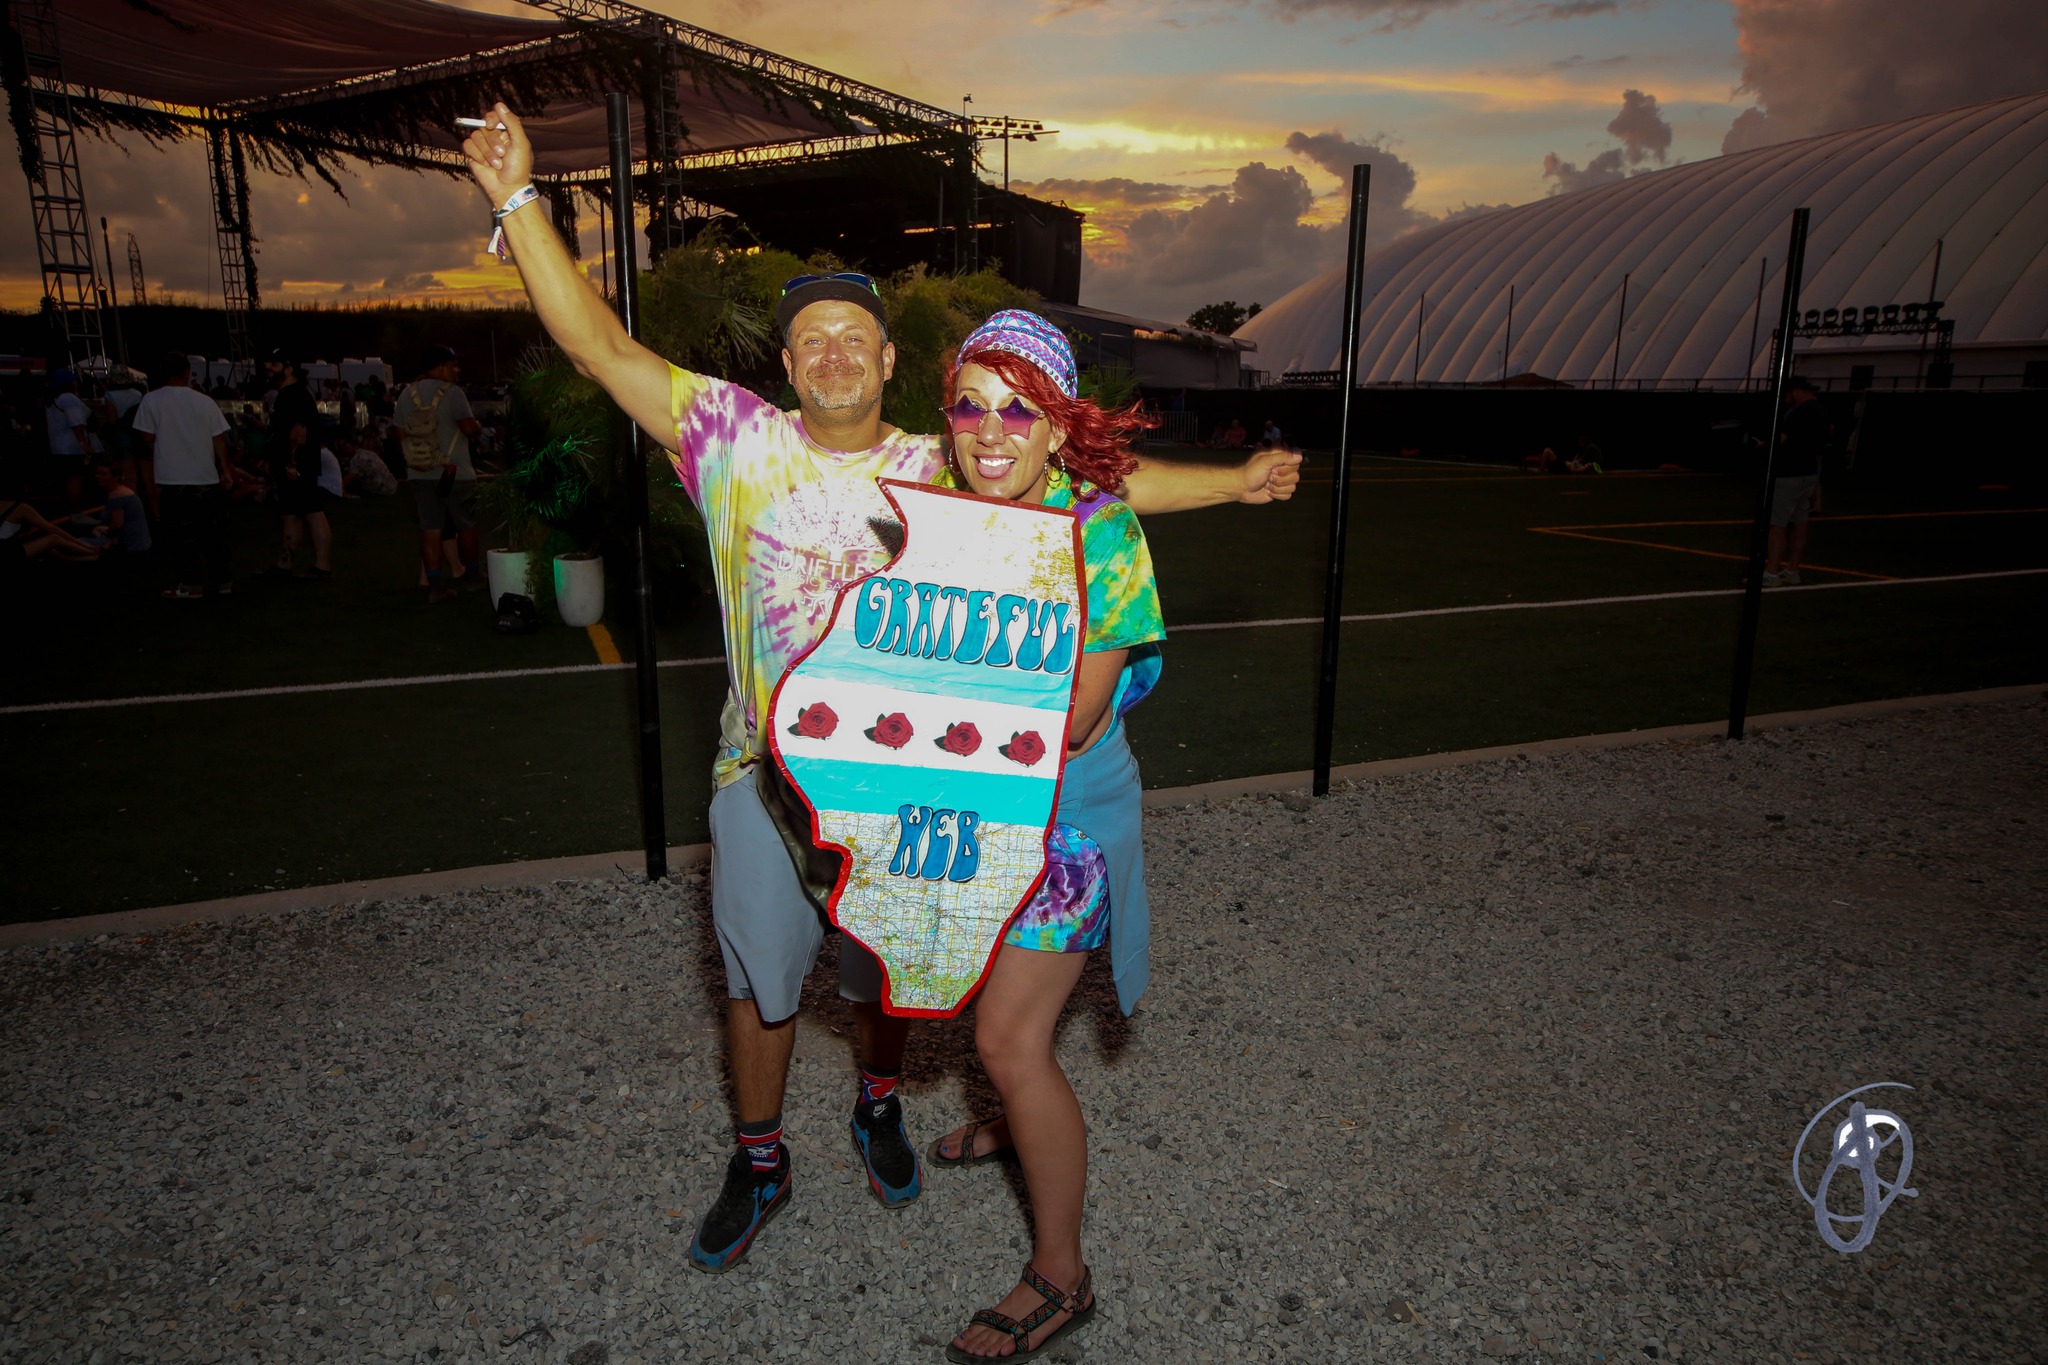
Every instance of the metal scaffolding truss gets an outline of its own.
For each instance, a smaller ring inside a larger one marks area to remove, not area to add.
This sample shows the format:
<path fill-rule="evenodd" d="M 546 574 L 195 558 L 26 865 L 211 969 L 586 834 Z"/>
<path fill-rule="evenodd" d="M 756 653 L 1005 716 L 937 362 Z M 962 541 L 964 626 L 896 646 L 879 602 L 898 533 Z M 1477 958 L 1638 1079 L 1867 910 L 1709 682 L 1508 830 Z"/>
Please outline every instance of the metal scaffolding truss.
<path fill-rule="evenodd" d="M 816 138 L 741 148 L 730 148 L 699 152 L 686 152 L 675 158 L 675 165 L 682 173 L 797 164 L 830 160 L 861 152 L 911 147 L 944 145 L 930 136 L 878 133 Z M 585 184 L 605 182 L 609 170 L 594 169 L 562 176 L 568 183 Z M 655 174 L 654 168 L 644 160 L 635 163 L 635 176 Z"/>
<path fill-rule="evenodd" d="M 127 237 L 127 253 L 131 284 L 131 302 L 138 306 L 147 306 L 146 282 L 139 245 L 133 232 L 128 232 Z"/>
<path fill-rule="evenodd" d="M 229 360 L 254 363 L 255 354 L 250 314 L 259 303 L 253 234 L 250 223 L 247 167 L 240 136 L 232 126 L 217 120 L 207 123 L 208 159 L 229 346 Z"/>
<path fill-rule="evenodd" d="M 21 39 L 38 158 L 29 175 L 30 199 L 47 308 L 52 311 L 53 332 L 61 336 L 67 362 L 74 367 L 105 354 L 100 292 L 88 211 L 79 166 L 69 89 L 63 76 L 52 0 L 9 0 L 10 19 Z"/>
<path fill-rule="evenodd" d="M 658 26 L 678 45 L 699 51 L 738 67 L 839 100 L 866 104 L 897 118 L 958 128 L 959 114 L 833 73 L 665 16 L 657 15 L 621 0 L 523 0 L 527 4 L 569 19 L 610 23 L 630 22 Z"/>
<path fill-rule="evenodd" d="M 677 98 L 677 43 L 673 35 L 660 32 L 660 26 L 652 24 L 662 58 L 653 89 L 643 95 L 647 158 L 653 170 L 648 184 L 650 213 L 648 231 L 650 264 L 658 264 L 667 250 L 684 245 L 686 205 L 679 164 L 685 133 Z"/>

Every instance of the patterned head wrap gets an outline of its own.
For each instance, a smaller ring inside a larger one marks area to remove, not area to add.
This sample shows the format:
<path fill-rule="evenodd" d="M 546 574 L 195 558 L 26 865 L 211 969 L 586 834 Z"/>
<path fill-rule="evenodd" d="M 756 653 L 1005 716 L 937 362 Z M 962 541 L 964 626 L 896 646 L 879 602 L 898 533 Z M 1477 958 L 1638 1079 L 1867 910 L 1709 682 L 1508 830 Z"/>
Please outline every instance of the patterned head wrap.
<path fill-rule="evenodd" d="M 1029 311 L 1012 309 L 995 312 L 961 344 L 956 362 L 964 364 L 979 352 L 994 350 L 1014 354 L 1044 372 L 1065 397 L 1073 398 L 1078 396 L 1077 372 L 1071 345 L 1060 329 L 1042 317 Z"/>

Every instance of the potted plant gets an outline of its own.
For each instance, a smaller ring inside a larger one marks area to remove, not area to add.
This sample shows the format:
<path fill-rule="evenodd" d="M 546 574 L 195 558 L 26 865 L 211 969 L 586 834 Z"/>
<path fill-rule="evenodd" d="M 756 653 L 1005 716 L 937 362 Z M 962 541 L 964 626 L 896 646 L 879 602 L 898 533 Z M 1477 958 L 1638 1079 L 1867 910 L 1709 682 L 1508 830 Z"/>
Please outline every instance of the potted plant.
<path fill-rule="evenodd" d="M 548 533 L 512 466 L 481 471 L 476 500 L 477 519 L 487 535 L 504 543 L 485 550 L 486 576 L 490 600 L 494 608 L 508 592 L 536 598 L 535 567 L 539 559 L 538 552 Z"/>

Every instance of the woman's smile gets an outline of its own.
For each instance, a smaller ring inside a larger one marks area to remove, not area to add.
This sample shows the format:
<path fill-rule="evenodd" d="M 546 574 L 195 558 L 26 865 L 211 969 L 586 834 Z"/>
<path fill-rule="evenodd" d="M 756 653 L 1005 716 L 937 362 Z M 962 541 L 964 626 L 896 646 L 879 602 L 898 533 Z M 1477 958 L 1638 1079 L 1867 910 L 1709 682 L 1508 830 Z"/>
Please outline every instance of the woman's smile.
<path fill-rule="evenodd" d="M 956 403 L 946 411 L 953 438 L 956 463 L 972 491 L 988 496 L 1031 502 L 1041 501 L 1045 493 L 1048 459 L 1064 440 L 1045 416 L 1027 405 L 997 373 L 971 361 L 961 366 L 955 382 Z"/>

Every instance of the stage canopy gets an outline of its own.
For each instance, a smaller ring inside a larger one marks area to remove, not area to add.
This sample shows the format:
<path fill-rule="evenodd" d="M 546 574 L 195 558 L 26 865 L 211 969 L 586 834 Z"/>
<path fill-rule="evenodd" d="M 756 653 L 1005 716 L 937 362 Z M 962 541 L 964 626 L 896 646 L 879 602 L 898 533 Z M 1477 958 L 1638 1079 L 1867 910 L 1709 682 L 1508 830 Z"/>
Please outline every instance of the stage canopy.
<path fill-rule="evenodd" d="M 691 155 L 845 138 L 882 142 L 961 132 L 959 116 L 630 6 L 594 0 L 540 0 L 526 17 L 488 14 L 423 0 L 64 0 L 52 6 L 75 123 L 93 131 L 129 130 L 164 139 L 221 120 L 230 121 L 258 159 L 275 167 L 323 172 L 336 153 L 375 162 L 449 167 L 461 138 L 451 120 L 478 113 L 501 92 L 532 124 L 539 174 L 557 176 L 600 169 L 608 156 L 602 92 L 623 88 L 636 96 L 635 158 L 648 153 L 639 108 L 646 99 L 667 93 L 679 129 L 674 154 Z"/>
<path fill-rule="evenodd" d="M 701 221 L 737 214 L 733 235 L 891 270 L 918 263 L 951 270 L 994 259 L 1013 281 L 1070 302 L 1078 290 L 1080 215 L 979 184 L 979 142 L 1046 132 L 1033 120 L 971 118 L 838 75 L 617 0 L 489 0 L 490 12 L 439 0 L 6 0 L 0 67 L 37 224 L 46 295 L 66 351 L 75 358 L 104 355 L 96 255 L 73 133 L 207 140 L 231 354 L 253 355 L 246 318 L 259 301 L 255 237 L 248 213 L 247 168 L 320 176 L 338 191 L 343 159 L 461 173 L 459 117 L 481 115 L 500 97 L 525 119 L 536 149 L 536 178 L 559 224 L 574 222 L 574 190 L 609 176 L 606 93 L 630 96 L 635 196 L 647 208 L 650 260 L 684 241 Z M 836 208 L 829 233 L 817 222 L 821 202 Z"/>

